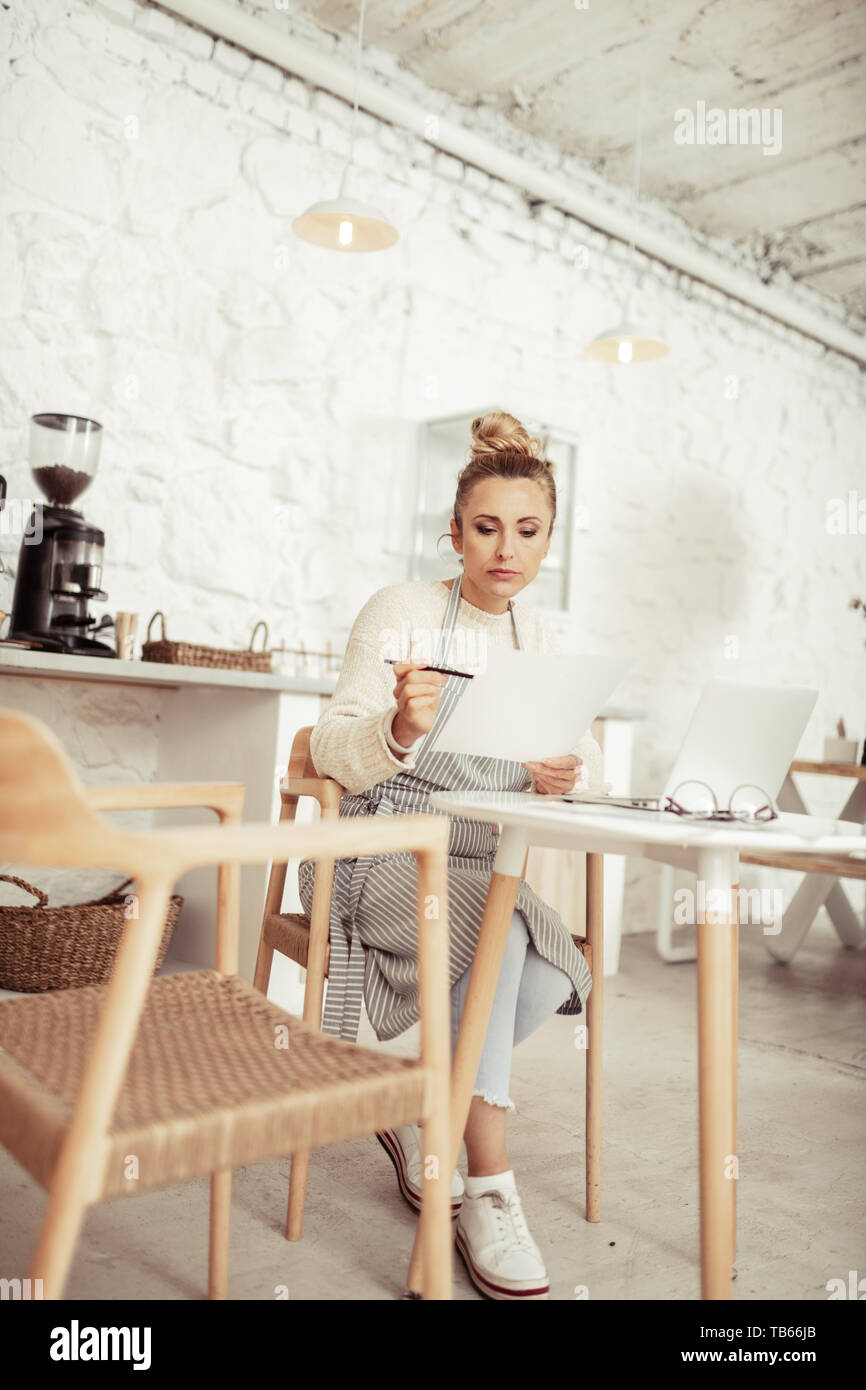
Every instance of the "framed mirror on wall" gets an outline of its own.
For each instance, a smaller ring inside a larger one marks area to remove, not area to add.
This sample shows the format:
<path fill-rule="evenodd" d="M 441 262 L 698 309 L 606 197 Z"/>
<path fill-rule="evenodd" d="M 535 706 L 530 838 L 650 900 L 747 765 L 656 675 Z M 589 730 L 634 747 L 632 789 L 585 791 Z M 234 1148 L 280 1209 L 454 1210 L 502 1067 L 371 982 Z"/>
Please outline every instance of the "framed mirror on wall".
<path fill-rule="evenodd" d="M 471 421 L 485 412 L 486 408 L 423 422 L 419 428 L 418 453 L 418 490 L 410 575 L 412 579 L 443 578 L 443 563 L 456 572 L 460 564 L 447 536 L 442 539 L 437 553 L 437 538 L 449 531 L 458 474 L 465 463 L 465 454 L 471 440 Z M 527 593 L 530 603 L 552 613 L 568 613 L 570 606 L 573 537 L 577 479 L 577 438 L 568 431 L 527 417 L 523 421 L 530 434 L 541 438 L 544 456 L 553 464 L 557 493 L 557 514 L 550 549 Z"/>

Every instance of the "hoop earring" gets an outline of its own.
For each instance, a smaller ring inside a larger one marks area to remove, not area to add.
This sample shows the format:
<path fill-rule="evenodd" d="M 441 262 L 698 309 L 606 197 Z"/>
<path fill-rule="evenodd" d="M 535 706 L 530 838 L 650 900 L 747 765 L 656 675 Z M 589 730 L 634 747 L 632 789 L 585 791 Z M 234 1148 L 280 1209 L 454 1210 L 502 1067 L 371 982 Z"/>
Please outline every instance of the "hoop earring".
<path fill-rule="evenodd" d="M 442 559 L 441 553 L 439 548 L 442 538 L 448 538 L 448 533 L 444 533 L 438 537 L 436 547 L 438 558 Z M 452 551 L 452 559 L 456 559 L 461 568 L 463 565 L 463 560 L 462 556 L 456 556 L 456 553 Z"/>

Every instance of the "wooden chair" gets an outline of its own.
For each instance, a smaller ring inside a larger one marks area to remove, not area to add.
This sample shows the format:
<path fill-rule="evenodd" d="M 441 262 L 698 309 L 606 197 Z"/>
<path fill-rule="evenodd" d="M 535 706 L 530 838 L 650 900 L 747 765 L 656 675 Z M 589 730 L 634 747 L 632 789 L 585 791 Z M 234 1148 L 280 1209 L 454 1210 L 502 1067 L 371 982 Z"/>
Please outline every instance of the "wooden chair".
<path fill-rule="evenodd" d="M 12 710 L 0 710 L 0 860 L 59 866 L 114 868 L 135 875 L 139 914 L 125 929 L 109 983 L 0 1001 L 0 1141 L 50 1194 L 29 1277 L 42 1281 L 42 1297 L 61 1297 L 86 1210 L 97 1202 L 207 1175 L 211 1178 L 209 1297 L 227 1295 L 230 1190 L 232 1168 L 421 1120 L 427 1155 L 449 1153 L 449 1064 L 447 877 L 448 822 L 435 815 L 301 827 L 228 824 L 126 833 L 100 818 L 96 807 L 211 805 L 226 822 L 239 816 L 242 788 L 174 786 L 86 792 L 54 735 L 40 722 Z M 240 864 L 308 857 L 321 861 L 410 849 L 418 858 L 421 1060 L 398 1058 L 321 1035 L 273 1004 L 237 975 Z M 215 968 L 153 978 L 152 972 L 172 887 L 181 874 L 199 865 L 220 865 Z M 421 1213 L 425 1297 L 447 1300 L 451 1287 L 450 1172 L 425 1166 Z M 430 920 L 421 906 L 431 893 L 440 911 Z"/>
<path fill-rule="evenodd" d="M 320 1030 L 324 989 L 329 960 L 329 931 L 334 861 L 318 861 L 311 915 L 281 912 L 287 869 L 285 861 L 271 867 L 254 974 L 254 986 L 267 995 L 275 950 L 306 969 L 303 1020 L 311 1029 Z M 340 802 L 345 790 L 335 779 L 318 776 L 310 753 L 311 725 L 300 729 L 293 740 L 286 777 L 281 784 L 280 821 L 294 821 L 301 796 L 310 796 L 319 803 L 322 821 L 338 819 Z M 594 977 L 592 943 L 582 936 L 571 937 L 585 958 L 594 978 L 588 1018 L 592 1029 L 593 999 L 596 995 L 594 1040 L 596 1044 L 591 1066 L 587 1057 L 587 1160 L 588 1164 L 589 1220 L 597 1221 L 600 1197 L 601 982 Z M 286 1239 L 301 1240 L 310 1152 L 295 1152 L 292 1157 L 286 1225 Z M 601 938 L 602 856 L 590 855 L 587 862 L 592 877 L 587 886 L 587 903 L 592 902 L 592 926 Z"/>
<path fill-rule="evenodd" d="M 254 987 L 267 996 L 274 950 L 306 969 L 303 1011 L 303 1021 L 316 1032 L 320 1031 L 325 980 L 328 974 L 329 956 L 329 926 L 334 868 L 334 861 L 320 859 L 317 863 L 311 919 L 300 913 L 281 913 L 287 869 L 285 861 L 271 866 L 254 973 Z M 300 729 L 293 740 L 286 776 L 280 786 L 281 798 L 280 822 L 294 822 L 301 796 L 311 796 L 319 804 L 322 821 L 329 822 L 339 819 L 340 800 L 345 790 L 336 780 L 318 776 L 310 752 L 311 726 Z M 297 1151 L 292 1155 L 286 1223 L 286 1239 L 301 1240 L 310 1153 Z"/>

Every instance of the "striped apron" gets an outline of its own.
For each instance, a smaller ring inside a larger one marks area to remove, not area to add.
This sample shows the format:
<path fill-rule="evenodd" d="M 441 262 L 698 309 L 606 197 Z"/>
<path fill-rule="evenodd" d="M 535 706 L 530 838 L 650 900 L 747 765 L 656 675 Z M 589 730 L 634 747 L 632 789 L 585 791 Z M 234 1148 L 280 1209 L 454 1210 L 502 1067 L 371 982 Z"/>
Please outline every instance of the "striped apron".
<path fill-rule="evenodd" d="M 330 919 L 330 963 L 322 1030 L 355 1043 L 357 1039 L 363 1002 L 380 1041 L 398 1036 L 418 1020 L 417 899 L 417 862 L 410 850 L 336 861 Z M 428 796 L 436 790 L 521 791 L 529 787 L 531 778 L 521 762 L 432 750 L 432 744 L 468 686 L 470 677 L 451 676 L 442 691 L 434 725 L 417 746 L 414 766 L 360 793 L 342 796 L 339 816 L 421 813 L 446 814 L 429 805 Z M 496 824 L 452 816 L 448 855 L 450 950 L 449 982 L 453 985 L 473 961 L 500 833 Z M 515 905 L 524 917 L 532 943 L 541 956 L 570 976 L 574 992 L 557 1013 L 581 1014 L 592 985 L 590 972 L 559 915 L 521 879 Z M 459 609 L 461 576 L 454 579 L 433 665 L 447 665 L 451 638 Z M 302 860 L 299 867 L 299 894 L 307 916 L 311 913 L 315 871 L 314 860 Z M 517 648 L 523 649 L 516 613 L 509 602 Z M 365 969 L 363 946 L 369 950 Z"/>

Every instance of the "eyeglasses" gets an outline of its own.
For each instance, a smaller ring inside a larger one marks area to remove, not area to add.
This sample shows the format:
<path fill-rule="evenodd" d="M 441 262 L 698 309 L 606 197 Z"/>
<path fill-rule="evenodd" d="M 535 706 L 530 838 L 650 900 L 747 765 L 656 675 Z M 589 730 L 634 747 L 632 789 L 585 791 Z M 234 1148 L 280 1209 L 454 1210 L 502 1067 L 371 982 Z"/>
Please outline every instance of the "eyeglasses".
<path fill-rule="evenodd" d="M 663 809 L 683 817 L 709 820 L 747 822 L 766 822 L 779 817 L 771 799 L 762 788 L 751 784 L 741 784 L 732 791 L 727 809 L 720 809 L 714 792 L 706 783 L 697 780 L 681 782 L 666 799 Z"/>

